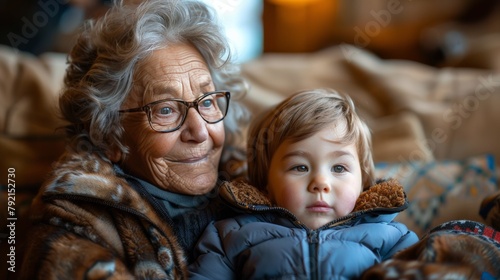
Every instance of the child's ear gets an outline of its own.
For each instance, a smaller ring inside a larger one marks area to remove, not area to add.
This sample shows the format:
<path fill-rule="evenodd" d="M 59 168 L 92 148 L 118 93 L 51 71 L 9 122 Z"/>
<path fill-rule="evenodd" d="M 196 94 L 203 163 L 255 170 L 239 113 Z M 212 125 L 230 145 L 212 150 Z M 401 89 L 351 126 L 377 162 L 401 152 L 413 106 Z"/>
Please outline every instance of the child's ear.
<path fill-rule="evenodd" d="M 266 186 L 264 190 L 264 191 L 266 195 L 272 203 L 275 203 L 275 200 L 272 192 L 269 191 L 269 186 Z"/>

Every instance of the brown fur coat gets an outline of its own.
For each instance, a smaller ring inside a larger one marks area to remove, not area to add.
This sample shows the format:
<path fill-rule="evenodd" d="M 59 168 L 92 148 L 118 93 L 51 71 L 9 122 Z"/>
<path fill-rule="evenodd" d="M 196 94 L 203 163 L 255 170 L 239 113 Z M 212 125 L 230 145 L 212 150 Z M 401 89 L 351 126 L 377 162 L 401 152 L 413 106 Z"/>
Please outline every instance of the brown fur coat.
<path fill-rule="evenodd" d="M 188 279 L 184 262 L 185 258 L 172 230 L 158 215 L 150 204 L 143 198 L 122 178 L 117 176 L 111 163 L 106 159 L 96 154 L 84 153 L 70 153 L 63 156 L 33 202 L 31 209 L 34 226 L 31 231 L 25 259 L 22 268 L 21 279 Z"/>

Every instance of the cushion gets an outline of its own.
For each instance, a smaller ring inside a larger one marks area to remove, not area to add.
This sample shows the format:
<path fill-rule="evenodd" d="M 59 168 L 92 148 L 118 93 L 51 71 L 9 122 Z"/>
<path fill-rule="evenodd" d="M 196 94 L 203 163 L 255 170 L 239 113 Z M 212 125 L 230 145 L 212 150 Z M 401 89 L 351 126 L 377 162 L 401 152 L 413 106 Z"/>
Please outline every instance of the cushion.
<path fill-rule="evenodd" d="M 66 67 L 66 55 L 58 54 L 46 54 L 36 57 L 5 46 L 0 46 L 0 97 L 2 101 L 0 105 L 0 159 L 0 174 L 2 178 L 7 178 L 7 170 L 14 167 L 16 171 L 16 192 L 26 191 L 35 194 L 46 175 L 51 169 L 52 162 L 58 158 L 63 151 L 65 142 L 64 130 L 58 129 L 65 124 L 58 115 L 58 96 L 63 84 L 63 79 Z"/>
<path fill-rule="evenodd" d="M 367 118 L 367 123 L 372 133 L 373 158 L 375 162 L 390 162 L 394 163 L 399 162 L 402 158 L 414 160 L 425 161 L 425 162 L 435 160 L 432 151 L 428 146 L 421 143 L 426 143 L 425 135 L 421 123 L 416 115 L 410 112 L 402 112 L 375 119 L 371 118 Z"/>
<path fill-rule="evenodd" d="M 455 220 L 469 220 L 485 222 L 479 214 L 480 204 L 485 197 L 494 193 L 498 190 L 494 155 L 482 155 L 459 160 L 448 160 L 424 162 L 376 163 L 376 178 L 395 178 L 403 185 L 410 204 L 408 208 L 397 216 L 396 220 L 405 224 L 418 235 L 422 236 L 430 229 L 445 222 Z"/>

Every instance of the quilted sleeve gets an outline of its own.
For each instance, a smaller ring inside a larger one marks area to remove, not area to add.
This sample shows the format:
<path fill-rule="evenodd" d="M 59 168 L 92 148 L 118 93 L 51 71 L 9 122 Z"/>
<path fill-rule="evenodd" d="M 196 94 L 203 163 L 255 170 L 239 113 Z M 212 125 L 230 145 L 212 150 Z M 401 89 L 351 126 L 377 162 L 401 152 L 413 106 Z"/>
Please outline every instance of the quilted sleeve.
<path fill-rule="evenodd" d="M 195 247 L 195 260 L 189 267 L 189 279 L 234 279 L 236 276 L 234 270 L 233 264 L 230 259 L 232 258 L 227 255 L 223 241 L 223 233 L 219 232 L 219 231 L 213 222 L 208 225 L 205 231 Z"/>

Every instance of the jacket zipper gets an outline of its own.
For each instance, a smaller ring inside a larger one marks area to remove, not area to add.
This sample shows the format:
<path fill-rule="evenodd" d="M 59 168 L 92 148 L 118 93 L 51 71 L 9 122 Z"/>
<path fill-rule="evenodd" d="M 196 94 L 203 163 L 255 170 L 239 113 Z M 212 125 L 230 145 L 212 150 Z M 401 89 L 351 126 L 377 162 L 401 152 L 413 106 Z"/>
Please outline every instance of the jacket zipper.
<path fill-rule="evenodd" d="M 277 212 L 289 217 L 294 224 L 305 229 L 308 233 L 309 261 L 310 270 L 311 274 L 309 279 L 314 280 L 320 279 L 319 272 L 320 266 L 318 258 L 319 244 L 319 232 L 324 229 L 336 226 L 369 214 L 375 215 L 396 213 L 402 211 L 408 207 L 408 201 L 406 200 L 402 206 L 391 208 L 374 208 L 362 210 L 357 212 L 351 213 L 346 216 L 339 218 L 328 223 L 315 230 L 309 229 L 298 220 L 295 215 L 285 208 L 277 206 L 258 206 L 251 204 L 242 203 L 235 198 L 234 194 L 230 190 L 233 200 L 227 200 L 230 205 L 234 205 L 242 209 L 246 209 L 255 212 Z"/>
<path fill-rule="evenodd" d="M 319 269 L 318 250 L 319 240 L 318 236 L 319 234 L 317 230 L 308 231 L 309 256 L 310 271 L 310 275 L 309 279 L 314 280 L 319 279 Z"/>

